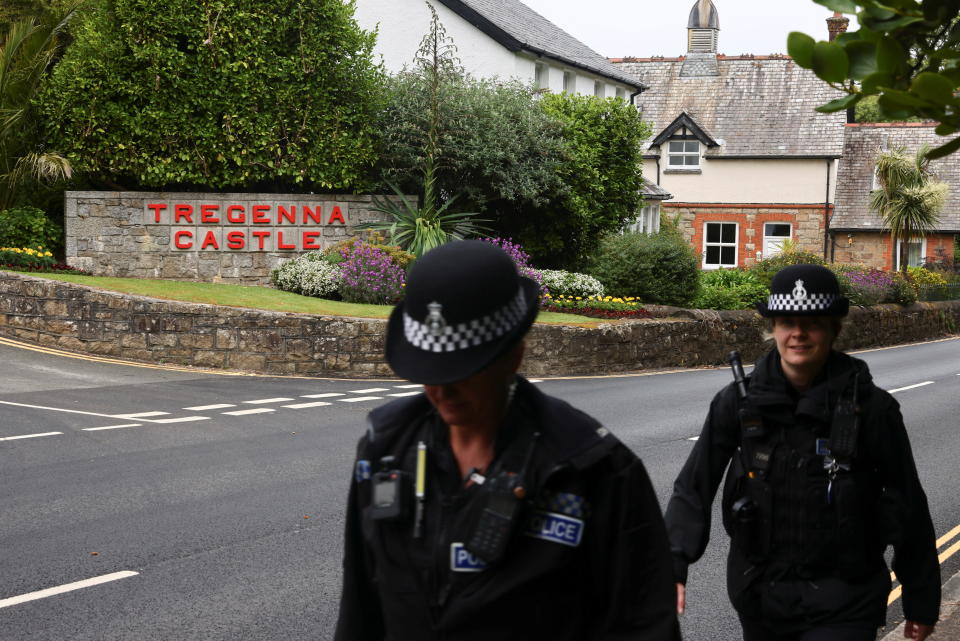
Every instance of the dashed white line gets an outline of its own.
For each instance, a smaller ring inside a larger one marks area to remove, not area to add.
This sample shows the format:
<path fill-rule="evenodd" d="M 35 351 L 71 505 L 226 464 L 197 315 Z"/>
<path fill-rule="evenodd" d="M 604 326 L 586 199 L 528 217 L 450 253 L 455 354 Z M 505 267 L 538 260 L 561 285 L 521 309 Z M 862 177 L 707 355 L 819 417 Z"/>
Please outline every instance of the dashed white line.
<path fill-rule="evenodd" d="M 209 410 L 222 409 L 237 406 L 233 404 L 214 404 L 210 405 L 206 405 L 181 408 L 188 411 L 202 411 Z"/>
<path fill-rule="evenodd" d="M 528 382 L 533 383 L 540 383 L 544 381 L 541 379 L 528 379 Z"/>
<path fill-rule="evenodd" d="M 143 424 L 137 423 L 130 424 L 124 424 L 118 425 L 97 427 L 87 428 L 82 428 L 82 431 L 96 431 L 109 430 L 141 426 Z"/>
<path fill-rule="evenodd" d="M 4 401 L 0 401 L 0 404 L 46 410 L 62 412 L 79 414 L 110 418 L 117 418 L 115 415 L 100 413 L 51 407 Z"/>
<path fill-rule="evenodd" d="M 64 432 L 48 432 L 46 433 L 40 433 L 21 435 L 0 438 L 0 441 L 6 441 L 24 439 L 35 438 L 56 435 L 62 435 Z"/>
<path fill-rule="evenodd" d="M 301 395 L 301 398 L 329 398 L 334 397 L 345 396 L 345 393 L 320 393 L 318 394 Z"/>
<path fill-rule="evenodd" d="M 242 403 L 247 404 L 262 404 L 273 403 L 286 402 L 296 400 L 293 398 L 282 397 L 273 398 L 263 399 L 254 400 L 242 401 Z"/>
<path fill-rule="evenodd" d="M 277 410 L 270 408 L 254 408 L 256 409 L 238 410 L 240 411 L 223 412 L 223 414 L 233 416 L 238 416 L 256 414 L 273 412 Z"/>
<path fill-rule="evenodd" d="M 296 409 L 302 409 L 323 406 L 328 406 L 333 403 L 321 401 L 315 401 L 313 402 L 301 403 L 281 406 L 285 408 Z"/>
<path fill-rule="evenodd" d="M 133 413 L 125 414 L 121 414 L 113 415 L 117 418 L 130 419 L 149 418 L 148 417 L 169 415 L 169 412 L 157 411 L 150 412 Z"/>
<path fill-rule="evenodd" d="M 695 436 L 687 439 L 686 440 L 695 442 L 699 440 L 699 436 Z"/>
<path fill-rule="evenodd" d="M 128 571 L 123 571 L 45 589 L 1 600 L 0 601 L 0 608 L 3 608 L 68 592 L 138 575 L 138 572 Z"/>
<path fill-rule="evenodd" d="M 934 381 L 927 381 L 916 384 L 899 388 L 888 390 L 888 392 L 892 394 L 897 392 L 904 391 L 921 387 L 932 384 L 934 384 Z"/>
<path fill-rule="evenodd" d="M 152 420 L 152 422 L 162 424 L 181 423 L 208 420 L 212 418 L 208 416 L 189 416 L 185 417 L 182 417 L 166 419 L 158 419 Z"/>
<path fill-rule="evenodd" d="M 368 388 L 370 389 L 355 390 L 351 390 L 351 393 L 360 394 L 365 394 L 379 392 L 387 391 L 387 388 Z"/>
<path fill-rule="evenodd" d="M 394 397 L 403 397 L 408 396 L 417 395 L 421 393 L 420 391 L 410 391 L 412 392 L 392 393 L 387 395 L 387 396 Z"/>
<path fill-rule="evenodd" d="M 364 396 L 360 397 L 337 399 L 341 402 L 346 402 L 351 403 L 364 401 L 371 400 L 379 400 L 383 397 L 375 396 Z"/>
<path fill-rule="evenodd" d="M 419 384 L 410 384 L 406 385 L 398 385 L 394 386 L 395 388 L 402 389 L 420 388 L 423 385 Z"/>

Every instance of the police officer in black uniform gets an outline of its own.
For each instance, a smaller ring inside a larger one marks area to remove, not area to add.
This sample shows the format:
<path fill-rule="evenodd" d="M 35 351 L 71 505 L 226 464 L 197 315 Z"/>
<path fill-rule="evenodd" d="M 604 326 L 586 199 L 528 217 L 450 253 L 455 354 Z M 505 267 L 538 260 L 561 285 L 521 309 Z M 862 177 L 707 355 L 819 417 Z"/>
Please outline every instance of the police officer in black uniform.
<path fill-rule="evenodd" d="M 537 316 L 539 291 L 534 281 L 519 276 L 511 259 L 495 245 L 479 241 L 457 241 L 432 250 L 415 263 L 408 278 L 405 300 L 394 309 L 389 322 L 385 357 L 399 376 L 424 384 L 424 393 L 389 403 L 371 412 L 368 432 L 360 441 L 347 512 L 343 589 L 335 638 L 339 641 L 518 640 L 679 639 L 670 556 L 660 508 L 641 461 L 595 420 L 560 400 L 547 396 L 516 374 L 525 348 L 522 339 Z"/>
<path fill-rule="evenodd" d="M 748 380 L 739 379 L 716 394 L 699 438 L 677 480 L 665 515 L 678 585 L 678 612 L 684 609 L 688 565 L 700 559 L 708 542 L 712 502 L 726 469 L 722 506 L 723 524 L 731 539 L 728 561 L 728 593 L 742 623 L 744 641 L 872 641 L 884 621 L 891 581 L 883 554 L 888 543 L 894 546 L 893 568 L 902 586 L 907 638 L 922 640 L 931 633 L 939 613 L 940 579 L 933 527 L 897 401 L 874 385 L 865 362 L 831 349 L 849 307 L 832 272 L 822 266 L 798 265 L 784 268 L 774 277 L 768 302 L 757 307 L 770 320 L 776 347 L 758 361 Z"/>

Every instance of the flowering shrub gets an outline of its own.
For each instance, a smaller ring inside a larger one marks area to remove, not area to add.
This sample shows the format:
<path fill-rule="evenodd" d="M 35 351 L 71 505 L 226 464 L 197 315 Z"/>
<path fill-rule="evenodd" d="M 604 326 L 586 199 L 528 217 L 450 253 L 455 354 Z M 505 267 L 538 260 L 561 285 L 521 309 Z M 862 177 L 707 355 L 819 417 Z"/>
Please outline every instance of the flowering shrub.
<path fill-rule="evenodd" d="M 416 258 L 412 253 L 402 250 L 399 246 L 386 244 L 385 238 L 377 232 L 370 232 L 366 241 L 358 237 L 353 237 L 339 242 L 323 250 L 322 253 L 325 260 L 333 264 L 340 264 L 356 248 L 363 245 L 373 246 L 387 254 L 405 271 Z"/>
<path fill-rule="evenodd" d="M 543 284 L 547 289 L 550 295 L 554 297 L 563 296 L 576 296 L 587 297 L 592 296 L 603 297 L 605 292 L 602 284 L 595 278 L 586 274 L 561 270 L 540 270 L 543 280 Z"/>
<path fill-rule="evenodd" d="M 757 303 L 765 300 L 769 294 L 768 287 L 761 282 L 760 278 L 755 272 L 736 269 L 720 269 L 718 270 L 701 272 L 700 291 L 693 304 L 694 308 L 701 309 L 753 309 Z"/>
<path fill-rule="evenodd" d="M 496 245 L 505 251 L 511 258 L 514 262 L 520 275 L 524 276 L 533 280 L 538 284 L 540 291 L 541 299 L 549 293 L 544 281 L 542 272 L 533 268 L 530 263 L 530 256 L 522 248 L 519 244 L 515 243 L 510 239 L 498 238 L 482 238 L 483 241 Z"/>
<path fill-rule="evenodd" d="M 285 261 L 271 271 L 271 281 L 278 289 L 308 296 L 324 298 L 336 293 L 340 278 L 340 268 L 336 265 L 327 262 L 321 252 L 310 252 L 290 260 Z"/>
<path fill-rule="evenodd" d="M 41 267 L 46 268 L 54 265 L 55 261 L 51 252 L 45 250 L 40 245 L 35 248 L 30 248 L 0 247 L 0 264 L 7 265 L 11 267 Z"/>
<path fill-rule="evenodd" d="M 917 267 L 909 266 L 907 268 L 909 277 L 916 287 L 927 286 L 942 286 L 947 284 L 947 281 L 940 273 L 926 269 L 923 267 Z"/>
<path fill-rule="evenodd" d="M 379 304 L 392 304 L 398 301 L 402 296 L 405 283 L 405 271 L 389 254 L 376 247 L 357 241 L 352 248 L 343 248 L 344 261 L 339 264 L 341 274 L 338 289 L 343 299 L 348 302 Z"/>
<path fill-rule="evenodd" d="M 621 298 L 608 296 L 600 297 L 590 296 L 586 297 L 576 296 L 565 296 L 553 297 L 548 293 L 542 301 L 542 308 L 546 311 L 565 313 L 572 313 L 597 318 L 650 318 L 651 314 L 640 306 L 640 302 L 632 297 Z"/>

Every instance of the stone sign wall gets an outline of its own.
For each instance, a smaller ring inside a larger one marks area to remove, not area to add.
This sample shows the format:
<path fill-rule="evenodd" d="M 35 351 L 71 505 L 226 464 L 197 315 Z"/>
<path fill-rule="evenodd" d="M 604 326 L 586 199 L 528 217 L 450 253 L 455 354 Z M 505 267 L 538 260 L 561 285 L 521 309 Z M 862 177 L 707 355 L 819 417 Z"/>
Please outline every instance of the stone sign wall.
<path fill-rule="evenodd" d="M 263 284 L 269 282 L 270 271 L 281 261 L 307 251 L 322 249 L 352 235 L 355 225 L 381 219 L 383 215 L 371 210 L 372 196 L 289 194 L 176 193 L 156 192 L 86 192 L 70 191 L 65 194 L 66 263 L 97 275 L 178 279 L 245 284 Z"/>
<path fill-rule="evenodd" d="M 0 335 L 69 350 L 146 362 L 232 369 L 275 375 L 303 375 L 325 377 L 393 377 L 383 356 L 386 321 L 275 312 L 158 300 L 93 289 L 89 287 L 0 271 Z M 654 308 L 660 318 L 606 323 L 591 327 L 535 324 L 528 336 L 523 373 L 532 376 L 589 375 L 622 373 L 646 369 L 716 365 L 725 363 L 730 349 L 738 349 L 748 364 L 770 346 L 764 340 L 764 321 L 753 311 L 712 311 Z M 911 342 L 957 334 L 960 323 L 960 300 L 903 307 L 888 305 L 852 309 L 838 344 L 842 350 Z"/>

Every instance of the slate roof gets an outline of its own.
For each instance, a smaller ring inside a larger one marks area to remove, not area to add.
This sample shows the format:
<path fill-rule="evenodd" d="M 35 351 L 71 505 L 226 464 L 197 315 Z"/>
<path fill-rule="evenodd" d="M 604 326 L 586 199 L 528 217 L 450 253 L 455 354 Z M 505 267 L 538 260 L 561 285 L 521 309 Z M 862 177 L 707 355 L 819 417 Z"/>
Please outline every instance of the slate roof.
<path fill-rule="evenodd" d="M 721 144 L 706 151 L 706 157 L 838 157 L 842 154 L 845 113 L 821 114 L 813 109 L 840 95 L 810 71 L 798 67 L 789 56 L 729 56 L 717 55 L 717 76 L 680 77 L 685 58 L 628 58 L 611 60 L 624 71 L 633 75 L 649 88 L 636 99 L 644 118 L 653 124 L 653 139 L 685 111 L 704 127 Z"/>
<path fill-rule="evenodd" d="M 518 0 L 438 0 L 443 4 L 508 49 L 512 51 L 524 50 L 537 54 L 544 55 L 639 89 L 643 86 L 635 77 L 623 70 Z"/>
<path fill-rule="evenodd" d="M 642 191 L 643 195 L 646 200 L 668 200 L 673 198 L 673 195 L 662 187 L 651 182 L 646 179 L 643 179 L 643 187 Z"/>
<path fill-rule="evenodd" d="M 844 155 L 838 169 L 835 211 L 830 223 L 831 229 L 838 231 L 869 231 L 882 230 L 883 226 L 877 214 L 870 210 L 868 202 L 873 180 L 876 158 L 883 148 L 905 147 L 910 154 L 925 142 L 935 147 L 949 140 L 934 134 L 935 123 L 860 123 L 844 126 Z M 946 232 L 960 232 L 960 154 L 953 154 L 930 162 L 930 168 L 935 177 L 949 184 L 949 195 L 937 229 Z"/>

